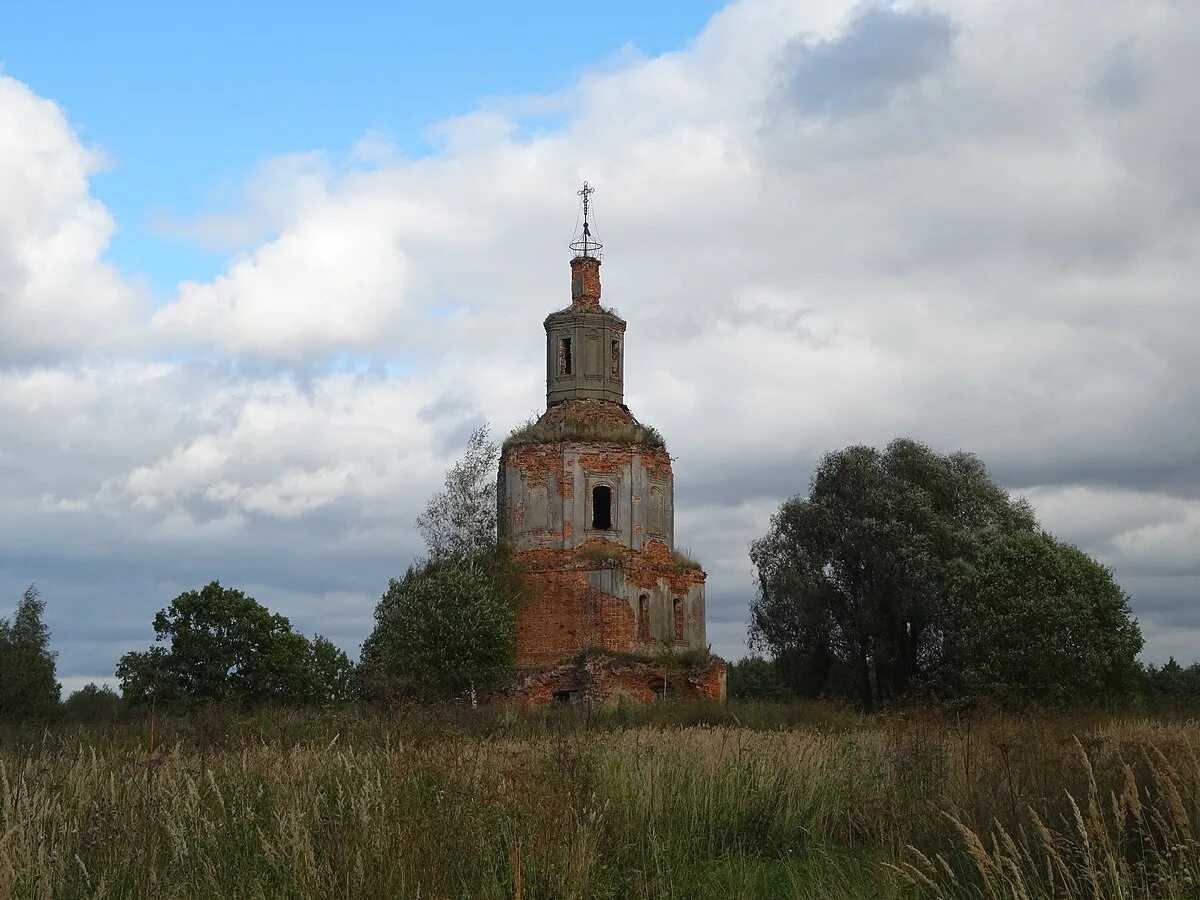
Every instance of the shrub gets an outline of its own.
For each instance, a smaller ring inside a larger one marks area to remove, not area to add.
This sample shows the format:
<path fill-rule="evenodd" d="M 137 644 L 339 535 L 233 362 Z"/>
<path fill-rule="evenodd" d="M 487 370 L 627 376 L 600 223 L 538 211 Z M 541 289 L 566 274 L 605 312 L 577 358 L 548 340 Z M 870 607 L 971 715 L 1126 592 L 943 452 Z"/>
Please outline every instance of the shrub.
<path fill-rule="evenodd" d="M 99 686 L 94 683 L 90 683 L 73 693 L 64 701 L 62 709 L 64 717 L 68 720 L 88 724 L 116 721 L 126 709 L 126 704 L 117 692 L 106 686 Z"/>
<path fill-rule="evenodd" d="M 751 655 L 730 664 L 727 670 L 727 694 L 730 699 L 778 701 L 788 699 L 791 695 L 785 676 L 777 662 L 759 656 Z"/>
<path fill-rule="evenodd" d="M 363 646 L 361 670 L 365 695 L 379 702 L 406 697 L 424 701 L 460 697 L 472 691 L 485 692 L 511 676 L 515 657 L 515 619 L 521 584 L 508 555 L 499 552 L 473 558 L 433 560 L 411 566 L 402 579 L 392 579 L 375 612 L 376 626 Z"/>

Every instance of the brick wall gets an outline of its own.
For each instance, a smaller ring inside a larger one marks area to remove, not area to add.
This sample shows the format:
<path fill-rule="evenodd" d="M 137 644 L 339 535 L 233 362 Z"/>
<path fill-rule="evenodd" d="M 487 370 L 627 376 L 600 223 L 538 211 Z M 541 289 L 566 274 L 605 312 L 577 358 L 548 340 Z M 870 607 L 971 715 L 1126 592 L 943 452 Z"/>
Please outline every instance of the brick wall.
<path fill-rule="evenodd" d="M 518 667 L 542 666 L 559 662 L 587 648 L 603 648 L 620 652 L 658 652 L 663 640 L 672 640 L 676 629 L 688 623 L 671 619 L 668 634 L 659 633 L 647 640 L 639 636 L 635 614 L 637 607 L 636 594 L 632 597 L 611 596 L 591 586 L 589 576 L 598 569 L 586 556 L 589 548 L 606 544 L 598 540 L 575 550 L 532 550 L 515 554 L 523 570 L 526 597 L 517 620 Z M 679 616 L 687 615 L 696 630 L 688 633 L 702 633 L 704 611 L 702 587 L 706 578 L 704 571 L 679 569 L 661 543 L 654 543 L 645 551 L 626 550 L 611 563 L 634 588 L 662 597 L 661 584 L 667 584 L 671 598 L 686 598 L 687 604 L 680 607 Z M 675 616 L 674 608 L 665 612 Z"/>
<path fill-rule="evenodd" d="M 609 596 L 589 586 L 587 570 L 544 570 L 525 573 L 526 596 L 517 620 L 516 637 L 518 647 L 517 666 L 523 668 L 556 663 L 590 647 L 627 651 L 634 645 L 634 617 L 626 599 Z"/>
<path fill-rule="evenodd" d="M 613 704 L 623 699 L 644 703 L 673 698 L 724 700 L 726 695 L 726 664 L 716 656 L 695 667 L 671 669 L 650 662 L 593 654 L 584 659 L 525 673 L 501 698 L 538 709 L 559 702 L 591 702 Z"/>

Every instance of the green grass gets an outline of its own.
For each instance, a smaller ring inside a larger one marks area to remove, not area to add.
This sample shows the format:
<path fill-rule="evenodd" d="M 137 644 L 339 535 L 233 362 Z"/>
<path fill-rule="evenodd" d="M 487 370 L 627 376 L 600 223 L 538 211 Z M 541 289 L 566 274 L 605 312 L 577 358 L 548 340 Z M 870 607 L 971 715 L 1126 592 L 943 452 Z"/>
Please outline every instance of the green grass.
<path fill-rule="evenodd" d="M 1192 722 L 1092 716 L 955 719 L 918 711 L 869 718 L 834 704 L 667 704 L 599 710 L 423 709 L 240 712 L 216 709 L 85 727 L 11 728 L 0 732 L 0 897 L 329 897 L 494 898 L 1195 897 L 1200 870 L 1200 731 Z"/>

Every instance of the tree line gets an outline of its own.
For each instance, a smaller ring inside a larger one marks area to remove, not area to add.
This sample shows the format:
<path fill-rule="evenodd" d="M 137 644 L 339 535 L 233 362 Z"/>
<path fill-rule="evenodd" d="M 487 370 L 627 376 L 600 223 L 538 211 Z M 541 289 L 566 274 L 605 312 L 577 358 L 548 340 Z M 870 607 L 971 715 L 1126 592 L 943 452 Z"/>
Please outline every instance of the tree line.
<path fill-rule="evenodd" d="M 1143 666 L 1136 660 L 1143 641 L 1125 595 L 1107 567 L 1043 530 L 1027 502 L 1011 496 L 992 480 L 981 460 L 965 452 L 941 456 L 918 442 L 900 438 L 882 450 L 856 445 L 824 456 L 806 492 L 782 503 L 766 534 L 749 547 L 758 589 L 751 607 L 749 643 L 755 654 L 729 666 L 730 696 L 769 699 L 829 696 L 873 710 L 918 699 L 959 705 L 987 701 L 1015 707 L 1139 701 L 1159 705 L 1200 704 L 1200 665 Z M 309 639 L 242 591 L 215 582 L 180 594 L 153 618 L 155 646 L 123 655 L 116 668 L 121 694 L 91 684 L 61 703 L 42 599 L 31 585 L 10 620 L 0 620 L 0 720 L 102 716 L 127 707 L 185 707 L 206 703 L 297 705 L 477 697 L 505 684 L 514 673 L 516 612 L 521 598 L 520 572 L 508 551 L 497 543 L 494 474 L 500 449 L 478 428 L 417 521 L 428 552 L 384 590 L 357 664 L 321 634 Z"/>

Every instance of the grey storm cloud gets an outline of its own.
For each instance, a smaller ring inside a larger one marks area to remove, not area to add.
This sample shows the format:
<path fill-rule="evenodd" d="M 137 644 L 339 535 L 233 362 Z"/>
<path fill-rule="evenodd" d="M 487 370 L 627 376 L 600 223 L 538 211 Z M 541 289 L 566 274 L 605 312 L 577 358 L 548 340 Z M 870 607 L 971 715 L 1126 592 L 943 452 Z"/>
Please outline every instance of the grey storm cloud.
<path fill-rule="evenodd" d="M 859 7 L 839 36 L 823 40 L 800 39 L 789 51 L 793 57 L 788 96 L 798 109 L 807 114 L 850 115 L 866 112 L 886 104 L 896 90 L 942 66 L 952 51 L 954 27 L 947 16 L 931 10 L 894 8 L 871 3 Z"/>
<path fill-rule="evenodd" d="M 1091 89 L 1092 95 L 1099 103 L 1118 110 L 1135 106 L 1142 100 L 1145 89 L 1144 75 L 1134 47 L 1127 41 L 1113 48 L 1102 64 Z"/>

